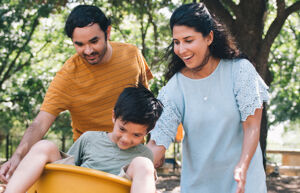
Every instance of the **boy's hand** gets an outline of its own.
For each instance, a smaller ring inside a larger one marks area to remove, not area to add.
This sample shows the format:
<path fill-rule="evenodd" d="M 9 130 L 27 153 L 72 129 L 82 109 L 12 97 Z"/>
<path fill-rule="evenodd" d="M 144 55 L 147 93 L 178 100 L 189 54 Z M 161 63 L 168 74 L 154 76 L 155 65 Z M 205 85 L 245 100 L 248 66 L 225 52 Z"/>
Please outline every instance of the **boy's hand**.
<path fill-rule="evenodd" d="M 234 171 L 234 178 L 237 183 L 237 188 L 236 193 L 244 193 L 245 191 L 246 175 L 246 170 L 239 166 L 236 166 L 235 170 Z"/>

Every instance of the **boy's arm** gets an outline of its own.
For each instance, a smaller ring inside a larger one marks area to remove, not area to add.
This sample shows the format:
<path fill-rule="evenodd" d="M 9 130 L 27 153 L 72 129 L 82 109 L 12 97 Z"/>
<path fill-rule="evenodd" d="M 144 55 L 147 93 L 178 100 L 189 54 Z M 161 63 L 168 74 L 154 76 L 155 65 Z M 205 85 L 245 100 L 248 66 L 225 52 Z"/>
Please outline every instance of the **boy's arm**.
<path fill-rule="evenodd" d="M 88 133 L 85 133 L 81 135 L 70 148 L 67 153 L 69 155 L 74 157 L 75 164 L 76 166 L 80 166 L 82 163 L 82 157 L 84 153 L 84 151 L 86 144 L 87 140 L 86 134 Z"/>
<path fill-rule="evenodd" d="M 19 164 L 23 158 L 34 144 L 38 141 L 41 140 L 48 130 L 52 124 L 56 117 L 56 116 L 44 111 L 40 111 L 39 113 L 34 120 L 27 129 L 20 143 L 12 157 L 11 156 L 10 160 L 3 164 L 0 169 L 0 181 L 7 183 L 9 179 L 12 175 Z"/>

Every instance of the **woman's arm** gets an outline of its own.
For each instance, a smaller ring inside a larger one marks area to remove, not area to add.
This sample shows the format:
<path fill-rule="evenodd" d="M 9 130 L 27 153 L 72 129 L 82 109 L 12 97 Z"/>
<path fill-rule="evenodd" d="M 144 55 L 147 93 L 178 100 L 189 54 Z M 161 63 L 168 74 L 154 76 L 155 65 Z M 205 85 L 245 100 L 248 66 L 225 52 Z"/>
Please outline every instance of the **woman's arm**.
<path fill-rule="evenodd" d="M 243 142 L 242 151 L 239 163 L 236 166 L 234 172 L 234 178 L 237 182 L 238 184 L 236 193 L 244 193 L 247 173 L 248 168 L 252 158 L 256 150 L 259 141 L 260 133 L 260 126 L 262 114 L 262 108 L 258 109 L 256 109 L 254 115 L 251 115 L 247 117 L 246 121 L 244 121 L 242 125 L 243 125 L 244 135 Z"/>
<path fill-rule="evenodd" d="M 148 148 L 152 151 L 153 155 L 153 160 L 155 168 L 157 168 L 163 165 L 165 156 L 166 148 L 162 145 L 157 145 L 154 140 L 150 140 L 147 145 Z"/>

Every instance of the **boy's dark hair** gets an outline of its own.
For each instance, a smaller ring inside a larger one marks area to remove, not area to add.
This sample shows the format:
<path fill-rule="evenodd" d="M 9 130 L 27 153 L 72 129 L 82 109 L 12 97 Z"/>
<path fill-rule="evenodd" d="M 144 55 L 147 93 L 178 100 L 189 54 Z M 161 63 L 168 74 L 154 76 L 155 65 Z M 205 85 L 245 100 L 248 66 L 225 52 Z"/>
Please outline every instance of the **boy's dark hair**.
<path fill-rule="evenodd" d="M 163 104 L 159 100 L 154 97 L 153 93 L 146 88 L 142 84 L 138 84 L 137 86 L 128 87 L 123 90 L 118 99 L 115 105 L 114 109 L 115 119 L 119 118 L 126 123 L 130 122 L 138 124 L 148 125 L 147 132 L 150 132 L 154 127 L 163 110 Z"/>
<path fill-rule="evenodd" d="M 105 34 L 105 39 L 107 39 L 107 27 L 111 25 L 111 21 L 105 15 L 98 7 L 90 5 L 79 5 L 73 9 L 67 19 L 65 26 L 65 31 L 68 37 L 72 38 L 73 32 L 76 27 L 77 27 L 81 28 L 95 23 L 99 25 L 102 30 Z"/>

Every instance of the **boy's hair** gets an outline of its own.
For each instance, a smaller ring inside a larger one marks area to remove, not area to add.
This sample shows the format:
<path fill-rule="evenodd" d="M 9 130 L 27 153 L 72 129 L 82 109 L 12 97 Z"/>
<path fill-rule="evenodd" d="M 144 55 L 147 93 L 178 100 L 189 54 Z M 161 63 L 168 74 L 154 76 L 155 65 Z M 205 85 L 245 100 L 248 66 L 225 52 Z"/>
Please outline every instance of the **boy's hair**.
<path fill-rule="evenodd" d="M 160 116 L 163 110 L 163 105 L 160 100 L 156 99 L 151 91 L 150 91 L 141 84 L 139 84 L 136 86 L 128 87 L 123 90 L 118 99 L 115 105 L 114 109 L 115 119 L 119 118 L 126 123 L 130 122 L 138 124 L 148 125 L 147 132 L 150 132 L 154 127 L 156 122 Z"/>
<path fill-rule="evenodd" d="M 98 7 L 90 5 L 79 5 L 73 9 L 67 19 L 65 26 L 65 31 L 68 37 L 72 38 L 73 32 L 76 27 L 82 28 L 91 24 L 98 24 L 99 26 L 105 34 L 105 39 L 107 39 L 107 27 L 111 25 L 111 21 L 105 15 Z"/>

